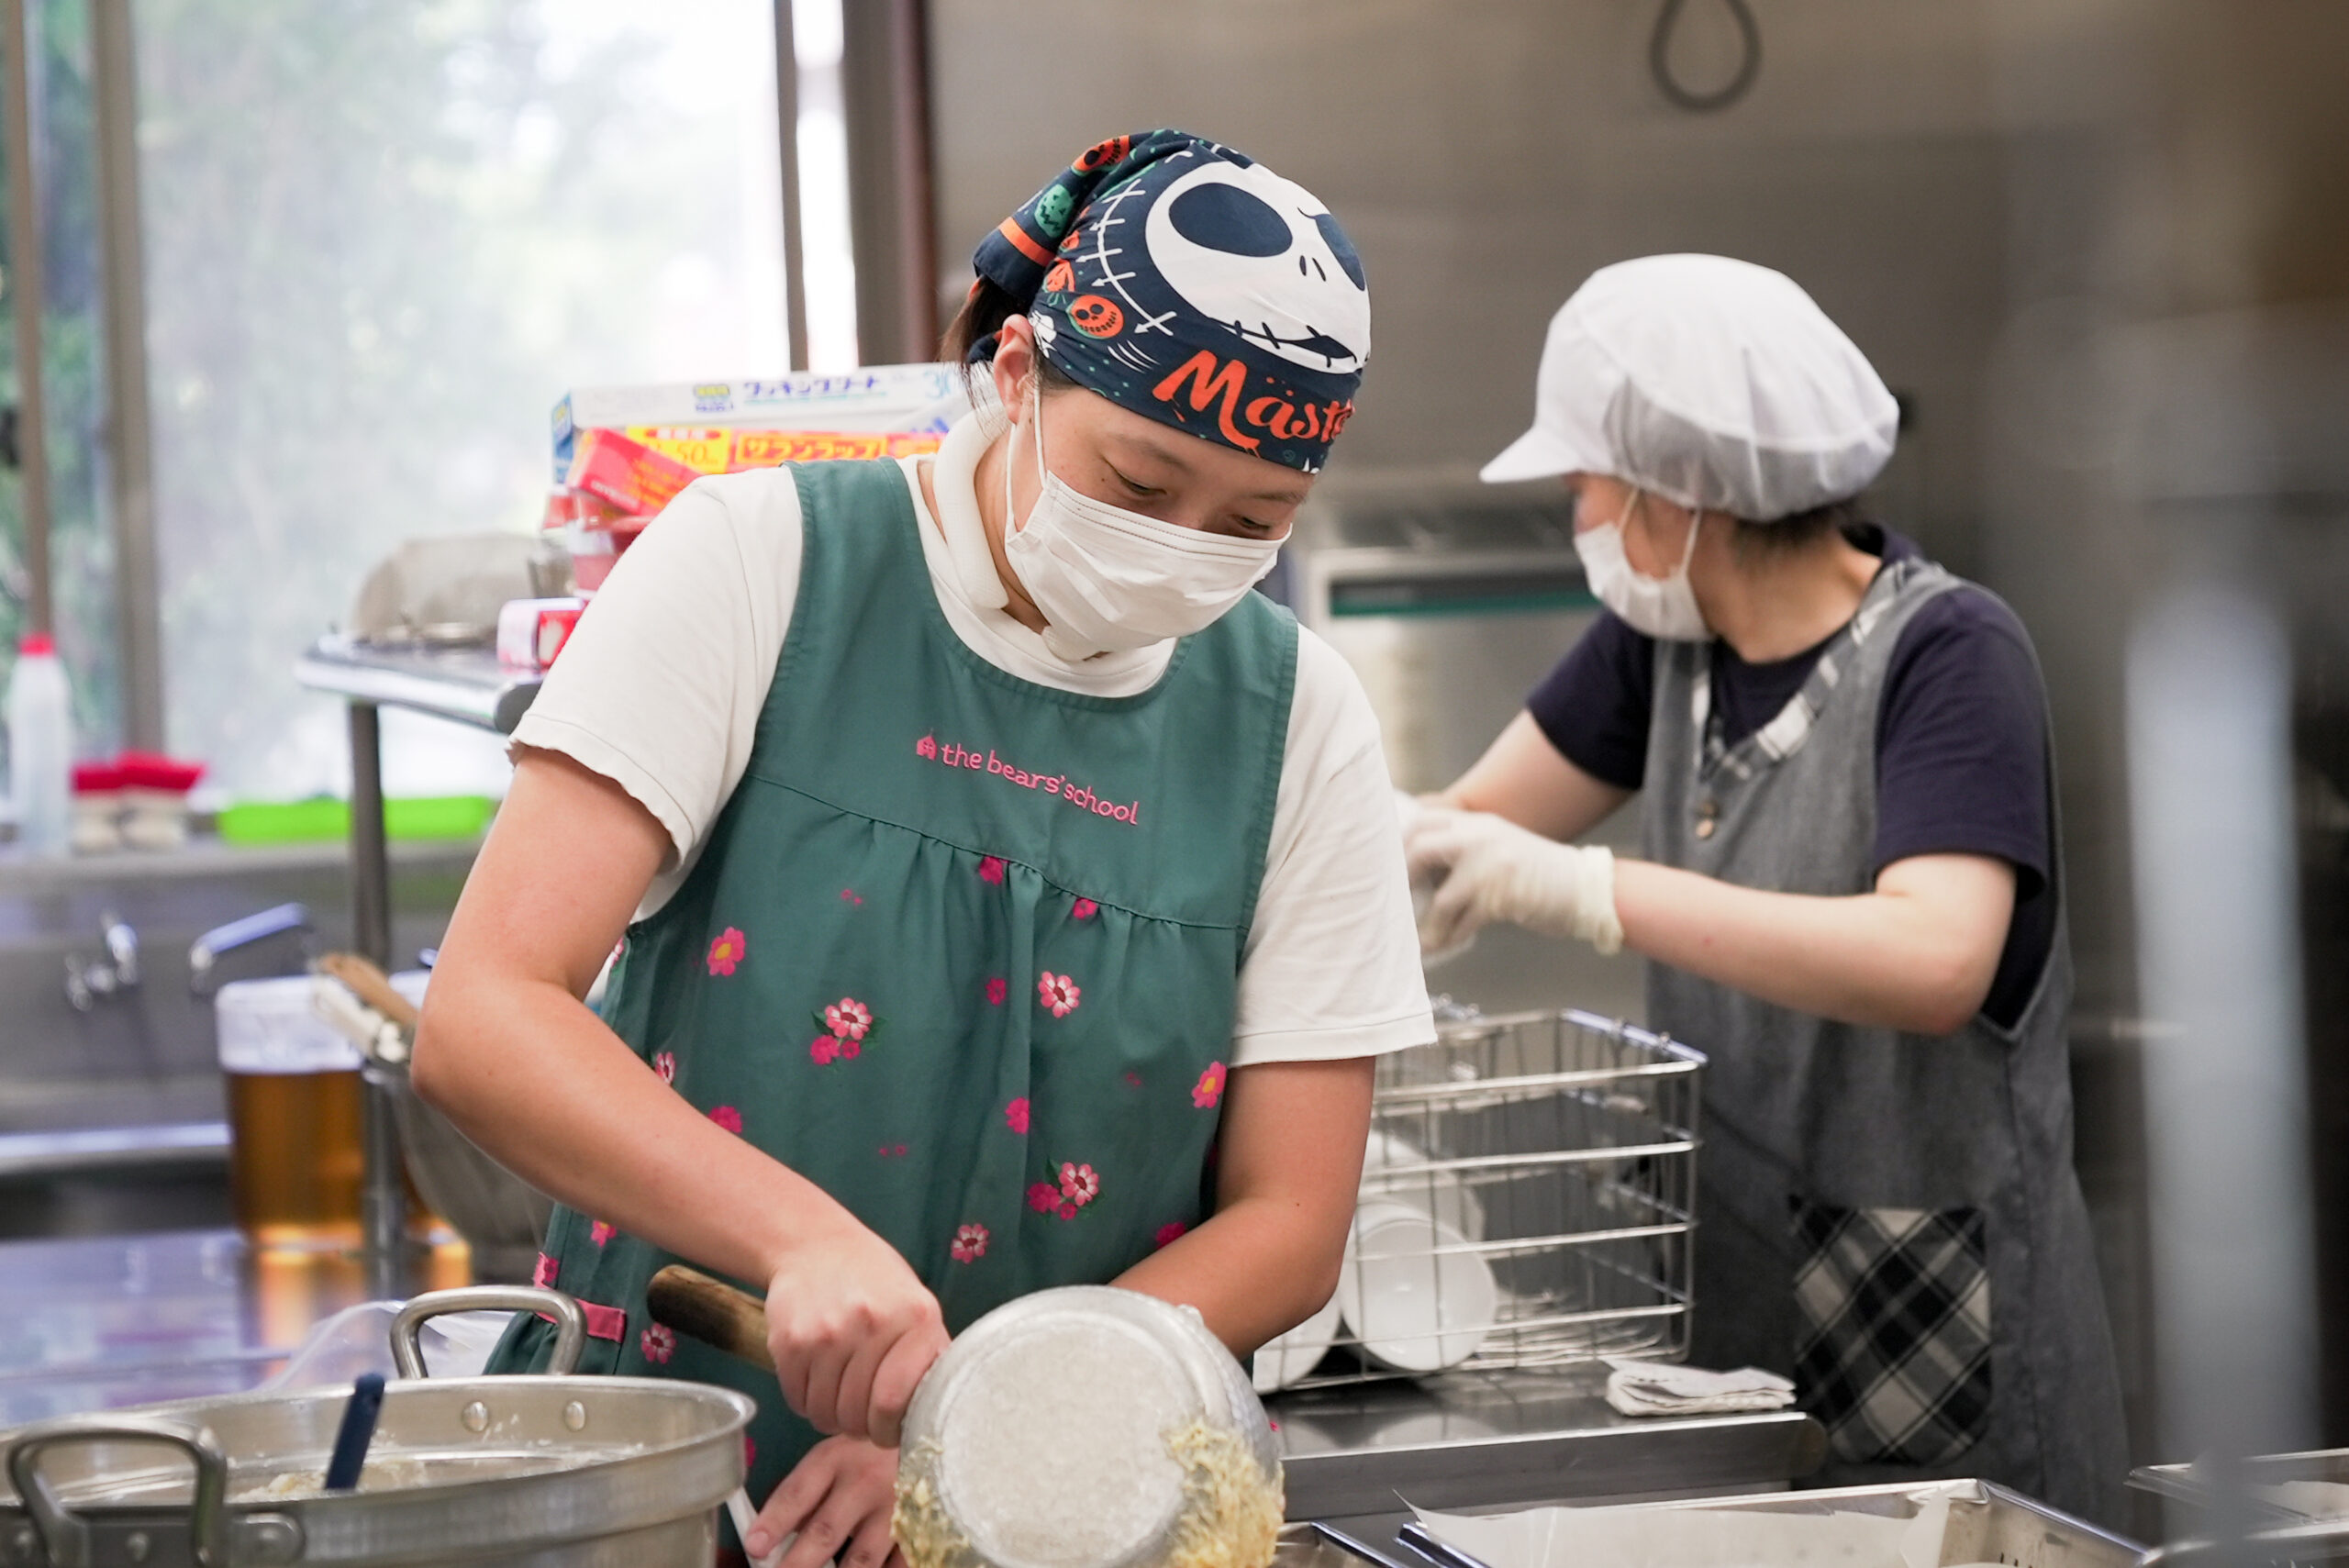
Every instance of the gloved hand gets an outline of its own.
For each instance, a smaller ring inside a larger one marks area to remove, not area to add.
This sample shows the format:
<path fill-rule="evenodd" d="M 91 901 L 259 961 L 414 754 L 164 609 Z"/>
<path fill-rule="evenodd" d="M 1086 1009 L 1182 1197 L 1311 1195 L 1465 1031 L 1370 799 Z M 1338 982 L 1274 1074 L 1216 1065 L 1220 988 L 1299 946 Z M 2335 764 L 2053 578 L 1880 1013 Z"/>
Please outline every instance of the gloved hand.
<path fill-rule="evenodd" d="M 1504 920 L 1554 936 L 1588 940 L 1603 955 L 1620 951 L 1623 933 L 1614 907 L 1614 856 L 1605 847 L 1561 845 L 1491 814 L 1431 807 L 1421 809 L 1404 830 L 1408 867 L 1414 884 L 1440 876 L 1419 926 L 1423 952 L 1437 952 L 1458 946 L 1486 923 Z"/>

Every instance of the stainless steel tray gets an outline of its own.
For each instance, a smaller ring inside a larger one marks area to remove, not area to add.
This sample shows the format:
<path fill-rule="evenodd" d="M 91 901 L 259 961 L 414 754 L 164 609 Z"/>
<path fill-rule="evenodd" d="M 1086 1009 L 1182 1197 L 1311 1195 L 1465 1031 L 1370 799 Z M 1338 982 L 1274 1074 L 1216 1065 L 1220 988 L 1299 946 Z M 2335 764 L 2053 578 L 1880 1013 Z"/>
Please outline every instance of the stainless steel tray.
<path fill-rule="evenodd" d="M 1927 1499 L 1944 1495 L 1952 1499 L 1941 1561 L 1943 1564 L 2000 1563 L 2011 1568 L 2132 1568 L 2145 1550 L 2138 1543 L 1996 1484 L 1975 1480 L 1956 1480 L 1921 1485 L 1907 1484 L 1818 1490 L 1635 1506 L 1660 1508 L 1707 1508 L 1795 1514 L 1833 1511 L 1858 1512 L 1901 1518 L 1913 1517 Z"/>
<path fill-rule="evenodd" d="M 2250 1457 L 2241 1462 L 2241 1483 L 2254 1488 L 2273 1487 L 2299 1481 L 2349 1486 L 2349 1448 Z M 2208 1508 L 2211 1501 L 2211 1479 L 2195 1463 L 2143 1466 L 2131 1473 L 2129 1485 L 2197 1509 Z M 2250 1500 L 2250 1514 L 2254 1522 L 2295 1522 L 2307 1519 L 2349 1517 L 2349 1506 L 2338 1512 L 2296 1507 L 2277 1499 L 2254 1495 Z"/>
<path fill-rule="evenodd" d="M 1928 1499 L 1945 1496 L 1952 1500 L 1940 1562 L 1948 1568 L 1960 1564 L 2003 1564 L 2007 1568 L 2136 1568 L 2145 1551 L 2137 1543 L 1997 1485 L 1971 1479 L 1920 1485 L 1903 1484 L 1630 1505 L 1641 1509 L 1718 1509 L 1798 1515 L 1833 1511 L 1864 1513 L 1892 1518 L 1913 1518 Z M 1275 1568 L 1363 1568 L 1358 1562 L 1311 1538 L 1304 1526 L 1292 1526 L 1284 1535 Z M 1397 1547 L 1390 1555 L 1408 1562 L 1411 1555 Z"/>

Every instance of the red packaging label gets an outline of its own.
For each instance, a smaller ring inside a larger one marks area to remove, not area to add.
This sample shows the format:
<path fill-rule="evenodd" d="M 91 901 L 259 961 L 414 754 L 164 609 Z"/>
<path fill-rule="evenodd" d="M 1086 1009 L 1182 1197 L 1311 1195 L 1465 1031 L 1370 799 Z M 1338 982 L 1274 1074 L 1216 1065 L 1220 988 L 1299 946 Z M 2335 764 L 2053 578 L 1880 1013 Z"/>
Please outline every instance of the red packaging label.
<path fill-rule="evenodd" d="M 700 473 L 695 468 L 615 430 L 592 429 L 580 434 L 568 480 L 570 485 L 630 514 L 648 517 L 658 512 Z"/>

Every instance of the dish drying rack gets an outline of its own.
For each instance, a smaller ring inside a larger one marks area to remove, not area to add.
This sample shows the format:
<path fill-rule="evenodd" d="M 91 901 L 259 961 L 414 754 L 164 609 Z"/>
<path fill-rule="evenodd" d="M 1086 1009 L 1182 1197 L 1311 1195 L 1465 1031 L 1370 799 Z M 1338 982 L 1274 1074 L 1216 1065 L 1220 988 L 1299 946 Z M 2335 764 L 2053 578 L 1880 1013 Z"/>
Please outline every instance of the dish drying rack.
<path fill-rule="evenodd" d="M 1278 1385 L 1302 1389 L 1434 1372 L 1552 1367 L 1613 1355 L 1679 1360 L 1688 1348 L 1701 1051 L 1636 1026 L 1576 1010 L 1486 1017 L 1441 998 L 1437 1042 L 1384 1056 L 1377 1068 L 1369 1147 L 1333 1324 L 1309 1325 L 1267 1348 L 1286 1358 Z M 1433 1220 L 1415 1229 L 1398 1205 Z"/>

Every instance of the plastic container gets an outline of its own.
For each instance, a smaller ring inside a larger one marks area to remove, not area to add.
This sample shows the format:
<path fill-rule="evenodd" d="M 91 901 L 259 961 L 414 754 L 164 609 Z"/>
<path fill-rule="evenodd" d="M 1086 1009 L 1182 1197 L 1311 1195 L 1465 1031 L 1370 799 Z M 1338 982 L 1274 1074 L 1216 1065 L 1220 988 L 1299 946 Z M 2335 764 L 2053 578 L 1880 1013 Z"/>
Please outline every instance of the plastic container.
<path fill-rule="evenodd" d="M 10 749 L 9 789 L 20 847 L 30 855 L 61 855 L 70 849 L 72 828 L 71 774 L 72 745 L 69 687 L 50 638 L 37 633 L 24 638 L 8 682 L 6 715 Z"/>
<path fill-rule="evenodd" d="M 173 850 L 185 843 L 188 834 L 188 793 L 205 772 L 205 764 L 150 752 L 125 751 L 118 760 L 124 814 L 120 828 L 122 840 L 131 849 Z"/>
<path fill-rule="evenodd" d="M 541 672 L 550 668 L 572 634 L 585 606 L 585 600 L 573 596 L 509 600 L 500 610 L 497 633 L 497 654 L 501 665 L 510 670 Z"/>
<path fill-rule="evenodd" d="M 1408 1373 L 1433 1373 L 1464 1362 L 1480 1351 L 1497 1318 L 1498 1294 L 1493 1269 L 1459 1230 L 1417 1205 L 1394 1198 L 1373 1198 L 1361 1202 L 1342 1263 L 1337 1298 L 1341 1317 L 1365 1353 L 1379 1365 Z"/>
<path fill-rule="evenodd" d="M 338 840 L 349 837 L 351 816 L 348 801 L 321 796 L 293 802 L 245 802 L 226 806 L 217 813 L 215 828 L 224 843 L 250 846 Z M 456 840 L 478 837 L 487 827 L 497 803 L 486 795 L 393 798 L 385 802 L 386 837 L 395 840 Z"/>
<path fill-rule="evenodd" d="M 344 1247 L 359 1241 L 363 1169 L 362 1061 L 359 1051 L 314 1013 L 312 977 L 306 975 L 234 983 L 220 988 L 214 1003 L 231 1137 L 230 1180 L 235 1221 L 251 1243 L 263 1248 Z"/>
<path fill-rule="evenodd" d="M 390 1346 L 391 1327 L 405 1303 L 384 1300 L 352 1305 L 316 1326 L 297 1346 L 284 1367 L 258 1386 L 274 1391 L 331 1386 L 347 1390 L 358 1376 L 371 1372 L 389 1378 L 399 1374 Z M 430 1376 L 468 1378 L 482 1376 L 490 1356 L 511 1319 L 509 1311 L 492 1310 L 446 1314 L 422 1323 L 419 1346 Z"/>
<path fill-rule="evenodd" d="M 1330 1301 L 1305 1321 L 1255 1351 L 1251 1362 L 1252 1382 L 1259 1394 L 1272 1393 L 1303 1380 L 1313 1372 L 1340 1336 L 1341 1318 L 1337 1296 L 1333 1294 Z"/>
<path fill-rule="evenodd" d="M 72 809 L 71 845 L 75 853 L 106 853 L 123 848 L 122 824 L 124 780 L 118 762 L 77 763 L 72 770 L 71 784 Z"/>
<path fill-rule="evenodd" d="M 313 997 L 321 981 L 308 974 L 235 983 L 221 987 L 215 999 L 219 1063 L 224 1075 L 231 1135 L 230 1183 L 235 1220 L 251 1244 L 262 1248 L 341 1249 L 359 1241 L 363 1158 L 362 1054 L 356 1046 L 317 1014 Z M 414 1002 L 421 997 L 424 975 L 396 977 L 394 984 Z"/>

